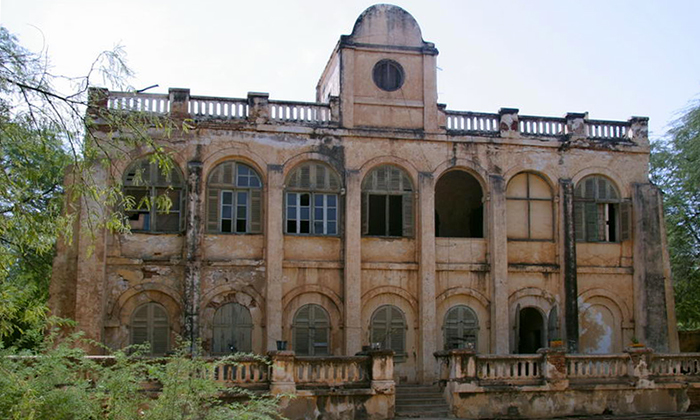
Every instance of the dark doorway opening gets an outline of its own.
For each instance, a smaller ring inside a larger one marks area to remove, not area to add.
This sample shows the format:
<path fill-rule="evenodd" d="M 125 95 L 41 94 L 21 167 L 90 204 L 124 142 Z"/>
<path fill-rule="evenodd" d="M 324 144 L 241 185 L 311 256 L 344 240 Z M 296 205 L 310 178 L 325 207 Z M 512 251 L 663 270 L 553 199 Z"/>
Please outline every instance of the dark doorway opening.
<path fill-rule="evenodd" d="M 471 175 L 465 171 L 454 170 L 443 175 L 436 184 L 435 197 L 436 237 L 482 238 L 484 234 L 483 223 L 484 218 L 483 207 L 483 194 L 480 183 Z"/>
<path fill-rule="evenodd" d="M 539 349 L 545 346 L 545 341 L 544 320 L 542 314 L 535 308 L 530 307 L 521 309 L 519 314 L 518 353 L 523 354 L 533 354 Z"/>

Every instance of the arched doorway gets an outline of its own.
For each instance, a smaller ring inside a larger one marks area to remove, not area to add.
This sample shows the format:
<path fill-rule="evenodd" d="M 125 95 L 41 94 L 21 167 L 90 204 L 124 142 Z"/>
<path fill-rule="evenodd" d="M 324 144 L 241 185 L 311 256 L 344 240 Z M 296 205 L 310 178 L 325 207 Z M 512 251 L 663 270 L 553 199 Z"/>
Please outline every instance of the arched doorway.
<path fill-rule="evenodd" d="M 534 354 L 539 349 L 545 346 L 545 325 L 542 313 L 537 309 L 533 307 L 527 307 L 520 310 L 518 316 L 518 339 L 517 352 L 521 354 Z"/>
<path fill-rule="evenodd" d="M 483 192 L 481 186 L 475 177 L 464 171 L 454 170 L 443 174 L 437 182 L 435 190 L 435 215 L 436 237 L 482 238 L 484 234 Z"/>

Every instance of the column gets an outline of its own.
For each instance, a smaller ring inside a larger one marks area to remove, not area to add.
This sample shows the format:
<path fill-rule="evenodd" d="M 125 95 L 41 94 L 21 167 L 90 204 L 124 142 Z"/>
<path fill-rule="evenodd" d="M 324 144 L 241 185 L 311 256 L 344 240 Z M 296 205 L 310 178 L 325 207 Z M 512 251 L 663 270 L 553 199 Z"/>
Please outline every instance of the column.
<path fill-rule="evenodd" d="M 506 214 L 505 183 L 503 177 L 496 175 L 490 175 L 489 180 L 488 223 L 488 233 L 490 276 L 492 289 L 491 302 L 491 317 L 490 321 L 491 339 L 491 352 L 497 354 L 509 354 L 509 309 L 507 276 L 508 276 Z"/>
<path fill-rule="evenodd" d="M 577 353 L 579 345 L 579 321 L 577 275 L 576 244 L 574 221 L 574 199 L 573 201 L 574 189 L 571 179 L 560 179 L 560 188 L 562 199 L 562 213 L 563 227 L 561 237 L 563 249 L 563 268 L 562 266 L 564 289 L 564 299 L 565 333 L 567 346 L 567 350 L 572 353 Z"/>
<path fill-rule="evenodd" d="M 283 213 L 283 169 L 281 165 L 268 165 L 267 171 L 268 179 L 266 192 L 265 233 L 266 299 L 266 349 L 273 352 L 276 348 L 276 340 L 283 340 L 282 333 L 282 284 L 283 270 L 282 265 L 284 256 L 282 219 Z"/>
<path fill-rule="evenodd" d="M 361 350 L 362 343 L 361 324 L 361 201 L 361 180 L 359 170 L 347 170 L 346 175 L 345 215 L 344 274 L 344 311 L 345 355 L 353 355 Z"/>
<path fill-rule="evenodd" d="M 431 173 L 421 172 L 419 176 L 419 214 L 420 218 L 419 229 L 420 258 L 419 271 L 419 320 L 420 326 L 419 341 L 419 375 L 423 383 L 431 383 L 436 379 L 437 367 L 434 353 L 437 349 L 437 343 L 436 294 L 435 216 L 435 181 Z"/>
<path fill-rule="evenodd" d="M 199 316 L 201 289 L 202 251 L 202 238 L 203 234 L 202 225 L 202 163 L 196 159 L 187 163 L 187 189 L 185 239 L 186 253 L 185 280 L 185 320 L 183 336 L 185 340 L 189 341 L 193 355 L 198 350 L 197 346 L 200 336 Z"/>

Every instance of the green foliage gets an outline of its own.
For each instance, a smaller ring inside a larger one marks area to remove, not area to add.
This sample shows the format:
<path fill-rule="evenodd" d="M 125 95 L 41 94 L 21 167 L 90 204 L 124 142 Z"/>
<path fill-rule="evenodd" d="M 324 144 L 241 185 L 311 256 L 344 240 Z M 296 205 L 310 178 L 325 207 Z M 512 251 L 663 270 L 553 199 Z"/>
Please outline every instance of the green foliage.
<path fill-rule="evenodd" d="M 190 357 L 184 349 L 169 357 L 160 359 L 144 358 L 138 348 L 130 352 L 118 351 L 109 357 L 89 358 L 77 345 L 82 343 L 74 337 L 57 345 L 50 339 L 37 355 L 24 356 L 8 351 L 0 352 L 0 417 L 4 419 L 59 420 L 103 419 L 116 420 L 218 420 L 231 419 L 270 420 L 282 418 L 277 414 L 278 398 L 266 394 L 258 395 L 240 389 L 227 387 L 213 379 L 214 368 L 235 364 L 234 357 L 211 362 L 201 358 Z M 237 403 L 227 404 L 222 401 L 235 395 Z"/>
<path fill-rule="evenodd" d="M 696 102 L 675 122 L 666 139 L 656 142 L 652 145 L 651 168 L 652 180 L 663 190 L 668 241 L 673 275 L 676 300 L 676 311 L 679 327 L 687 329 L 700 329 L 700 102 Z"/>

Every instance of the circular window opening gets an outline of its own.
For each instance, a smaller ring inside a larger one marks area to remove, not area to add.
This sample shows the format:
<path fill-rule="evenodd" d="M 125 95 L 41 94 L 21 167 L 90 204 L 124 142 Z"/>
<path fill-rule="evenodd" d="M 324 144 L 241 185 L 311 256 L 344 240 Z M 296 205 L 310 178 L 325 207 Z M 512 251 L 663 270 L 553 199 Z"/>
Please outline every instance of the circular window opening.
<path fill-rule="evenodd" d="M 387 91 L 396 91 L 404 84 L 404 74 L 403 69 L 399 63 L 392 60 L 385 59 L 376 63 L 373 70 L 373 79 L 376 85 L 381 89 Z"/>

